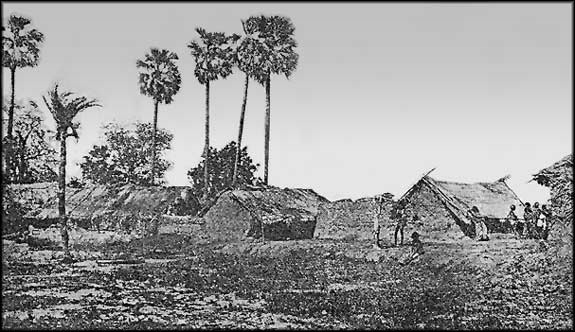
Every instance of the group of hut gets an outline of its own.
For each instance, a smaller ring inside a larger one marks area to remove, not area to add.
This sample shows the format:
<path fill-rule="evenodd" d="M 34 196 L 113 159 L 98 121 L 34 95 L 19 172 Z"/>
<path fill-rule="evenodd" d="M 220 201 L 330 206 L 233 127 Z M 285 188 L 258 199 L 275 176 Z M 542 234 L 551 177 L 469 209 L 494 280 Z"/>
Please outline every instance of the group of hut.
<path fill-rule="evenodd" d="M 176 219 L 200 224 L 203 232 L 213 241 L 235 241 L 251 238 L 261 238 L 267 240 L 326 239 L 371 240 L 374 218 L 379 218 L 385 236 L 386 228 L 390 233 L 395 225 L 390 213 L 397 203 L 391 194 L 384 195 L 383 206 L 379 206 L 371 196 L 353 201 L 349 199 L 330 201 L 310 189 L 279 188 L 268 186 L 225 191 L 208 207 L 201 207 L 196 199 L 189 194 L 189 187 L 142 187 L 129 184 L 120 186 L 88 185 L 82 188 L 69 188 L 67 195 L 67 208 L 70 222 L 86 229 L 95 230 L 133 231 L 144 220 L 156 220 L 164 223 L 175 220 L 170 215 L 175 202 L 182 203 L 184 196 L 188 209 Z M 490 233 L 506 232 L 502 225 L 511 204 L 518 207 L 517 215 L 522 215 L 523 202 L 506 183 L 506 177 L 493 182 L 467 183 L 440 181 L 426 174 L 399 199 L 407 201 L 407 209 L 412 209 L 420 218 L 408 224 L 408 228 L 430 238 L 458 238 L 473 237 L 473 228 L 465 213 L 473 206 L 477 206 L 484 217 Z M 571 236 L 573 173 L 572 154 L 532 176 L 534 181 L 550 188 L 552 212 L 562 221 L 550 234 L 550 238 L 558 238 L 567 234 Z M 53 193 L 24 216 L 27 221 L 38 227 L 45 227 L 58 221 L 58 211 L 55 184 L 32 184 L 28 191 L 43 190 Z"/>

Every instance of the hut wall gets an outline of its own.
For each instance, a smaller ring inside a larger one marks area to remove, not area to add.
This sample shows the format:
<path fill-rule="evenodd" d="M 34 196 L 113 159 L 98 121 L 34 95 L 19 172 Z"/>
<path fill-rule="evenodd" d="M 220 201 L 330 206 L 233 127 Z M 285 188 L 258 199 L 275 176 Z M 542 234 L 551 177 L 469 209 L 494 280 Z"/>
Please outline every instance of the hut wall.
<path fill-rule="evenodd" d="M 203 217 L 204 221 L 202 228 L 212 241 L 235 241 L 243 239 L 248 236 L 258 237 L 261 233 L 257 226 L 257 223 L 246 209 L 242 207 L 239 203 L 228 195 L 223 195 L 217 202 Z"/>
<path fill-rule="evenodd" d="M 322 204 L 314 233 L 314 238 L 328 239 L 367 240 L 371 240 L 373 236 L 372 233 L 377 207 L 372 198 L 364 198 L 354 201 L 348 199 Z M 379 221 L 381 228 L 393 228 L 390 216 L 393 202 L 390 200 L 385 203 L 383 211 Z"/>

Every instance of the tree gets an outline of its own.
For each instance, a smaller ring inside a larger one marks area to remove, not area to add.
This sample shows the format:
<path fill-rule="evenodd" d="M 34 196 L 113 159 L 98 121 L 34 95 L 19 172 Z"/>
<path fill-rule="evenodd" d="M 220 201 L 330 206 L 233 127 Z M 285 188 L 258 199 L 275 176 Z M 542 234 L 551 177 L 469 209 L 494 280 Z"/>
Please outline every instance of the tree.
<path fill-rule="evenodd" d="M 266 95 L 265 137 L 264 183 L 268 184 L 269 162 L 270 119 L 271 107 L 270 102 L 271 74 L 284 74 L 288 79 L 295 70 L 297 66 L 299 56 L 293 49 L 298 46 L 293 36 L 295 29 L 294 25 L 288 17 L 276 16 L 262 16 L 250 17 L 245 23 L 246 30 L 255 34 L 260 46 L 257 50 L 258 54 L 258 65 L 260 68 L 254 75 L 256 80 L 265 87 Z"/>
<path fill-rule="evenodd" d="M 232 141 L 220 150 L 210 147 L 209 154 L 209 176 L 207 184 L 203 176 L 204 172 L 205 159 L 200 162 L 197 166 L 189 170 L 187 174 L 192 186 L 192 191 L 195 196 L 200 197 L 205 192 L 208 187 L 208 195 L 204 202 L 215 198 L 217 194 L 223 190 L 232 186 L 233 176 L 232 170 L 236 152 L 236 143 Z M 237 185 L 242 186 L 254 183 L 257 179 L 254 175 L 260 164 L 254 164 L 247 151 L 247 147 L 241 148 L 241 154 L 238 172 Z"/>
<path fill-rule="evenodd" d="M 180 73 L 175 62 L 179 57 L 173 52 L 163 49 L 151 48 L 150 53 L 146 54 L 144 60 L 137 60 L 136 66 L 144 71 L 139 73 L 140 92 L 144 95 L 151 97 L 154 101 L 154 114 L 152 138 L 152 152 L 150 178 L 150 183 L 154 185 L 157 171 L 156 167 L 157 159 L 156 151 L 158 112 L 158 103 L 170 104 L 173 100 L 174 95 L 179 91 L 182 82 Z"/>
<path fill-rule="evenodd" d="M 14 123 L 14 132 L 12 156 L 7 164 L 8 171 L 4 173 L 4 181 L 15 183 L 29 183 L 38 182 L 55 181 L 57 177 L 57 173 L 52 168 L 57 161 L 57 157 L 55 149 L 51 146 L 49 136 L 53 132 L 46 128 L 42 114 L 38 106 L 34 101 L 31 100 L 26 103 L 15 103 L 14 110 L 16 115 Z M 2 107 L 3 115 L 8 114 L 9 108 L 5 102 Z M 7 127 L 3 122 L 3 130 Z"/>
<path fill-rule="evenodd" d="M 11 98 L 10 109 L 8 115 L 8 121 L 7 136 L 11 138 L 13 133 L 13 118 L 15 102 L 15 73 L 17 68 L 32 67 L 37 66 L 39 61 L 39 49 L 40 45 L 44 40 L 44 35 L 36 29 L 30 28 L 31 20 L 24 17 L 12 14 L 8 20 L 7 29 L 2 29 L 6 34 L 2 36 L 2 66 L 9 68 L 11 75 Z"/>
<path fill-rule="evenodd" d="M 66 178 L 66 155 L 67 151 L 66 144 L 67 137 L 75 137 L 77 141 L 79 138 L 78 134 L 79 122 L 73 122 L 77 114 L 89 108 L 100 107 L 97 101 L 83 96 L 79 97 L 74 97 L 72 92 L 67 91 L 59 93 L 57 83 L 52 89 L 48 91 L 47 96 L 43 96 L 43 100 L 53 117 L 56 123 L 56 138 L 60 143 L 60 157 L 58 183 L 58 205 L 61 228 L 62 239 L 66 258 L 70 259 L 68 228 L 65 203 Z"/>
<path fill-rule="evenodd" d="M 261 51 L 266 47 L 258 38 L 257 32 L 254 28 L 254 24 L 247 25 L 246 21 L 242 20 L 242 24 L 244 35 L 240 37 L 237 41 L 235 56 L 235 63 L 239 69 L 245 74 L 244 85 L 244 91 L 241 109 L 238 132 L 238 136 L 234 166 L 232 185 L 234 188 L 237 183 L 238 170 L 245 117 L 245 113 L 246 109 L 249 83 L 250 78 L 254 78 L 262 76 L 261 69 L 262 67 L 259 60 L 261 58 Z"/>
<path fill-rule="evenodd" d="M 134 128 L 125 128 L 117 124 L 109 124 L 104 126 L 105 134 L 105 143 L 101 145 L 94 145 L 87 156 L 83 157 L 84 161 L 80 164 L 83 180 L 104 184 L 123 183 L 130 183 L 140 185 L 151 185 L 148 161 L 152 154 L 151 138 L 153 134 L 153 125 L 149 123 L 139 123 L 134 124 Z M 169 162 L 162 158 L 162 152 L 170 149 L 173 135 L 164 129 L 158 129 L 156 133 L 156 141 L 155 148 L 158 159 L 156 163 L 156 178 L 153 183 L 163 183 L 163 177 L 170 166 Z"/>
<path fill-rule="evenodd" d="M 209 105 L 210 81 L 228 77 L 232 72 L 234 61 L 234 43 L 239 37 L 235 35 L 227 36 L 223 33 L 219 32 L 206 32 L 203 28 L 197 27 L 196 31 L 199 35 L 199 40 L 193 40 L 187 45 L 191 50 L 191 54 L 195 59 L 196 64 L 194 73 L 200 84 L 205 85 L 205 105 L 206 109 L 205 116 L 205 143 L 203 155 L 204 159 L 204 182 L 209 183 L 208 179 L 209 175 L 209 118 Z M 202 198 L 206 200 L 209 194 L 210 188 L 206 187 Z"/>

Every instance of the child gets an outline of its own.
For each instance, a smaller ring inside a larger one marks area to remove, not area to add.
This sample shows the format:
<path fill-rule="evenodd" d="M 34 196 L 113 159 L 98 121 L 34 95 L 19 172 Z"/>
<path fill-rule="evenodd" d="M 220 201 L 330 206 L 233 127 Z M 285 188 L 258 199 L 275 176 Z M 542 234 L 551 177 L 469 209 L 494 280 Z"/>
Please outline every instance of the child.
<path fill-rule="evenodd" d="M 410 250 L 409 254 L 404 260 L 400 262 L 400 265 L 406 265 L 413 261 L 423 254 L 424 253 L 423 249 L 423 245 L 419 238 L 419 234 L 417 232 L 413 232 L 411 238 L 412 236 L 412 241 Z"/>

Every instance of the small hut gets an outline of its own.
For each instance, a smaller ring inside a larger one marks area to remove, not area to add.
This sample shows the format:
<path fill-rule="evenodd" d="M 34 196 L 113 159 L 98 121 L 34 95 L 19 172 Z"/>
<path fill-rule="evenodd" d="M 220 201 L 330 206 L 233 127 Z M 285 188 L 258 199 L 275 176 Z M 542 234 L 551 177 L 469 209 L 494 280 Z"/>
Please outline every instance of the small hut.
<path fill-rule="evenodd" d="M 269 187 L 264 187 L 247 190 L 234 190 L 227 191 L 220 195 L 215 203 L 203 217 L 204 221 L 203 227 L 207 235 L 214 241 L 235 241 L 249 238 L 262 238 L 266 240 L 273 240 L 306 239 L 312 238 L 320 205 L 329 201 L 310 189 L 296 189 Z"/>
<path fill-rule="evenodd" d="M 406 193 L 400 200 L 407 200 L 407 209 L 419 215 L 419 221 L 412 227 L 422 234 L 433 233 L 442 237 L 452 237 L 456 238 L 463 234 L 470 237 L 475 236 L 475 226 L 467 217 L 467 212 L 472 206 L 477 206 L 481 215 L 485 217 L 488 233 L 502 233 L 511 231 L 504 222 L 511 204 L 516 206 L 516 214 L 521 218 L 523 211 L 522 202 L 506 183 L 507 176 L 494 182 L 464 183 L 442 181 L 434 179 L 426 174 L 413 186 Z"/>
<path fill-rule="evenodd" d="M 558 222 L 557 226 L 551 228 L 550 234 L 550 238 L 560 238 L 566 235 L 570 235 L 572 241 L 572 232 L 573 204 L 572 200 L 573 194 L 573 155 L 570 154 L 550 166 L 541 170 L 533 176 L 532 180 L 543 186 L 550 188 L 551 202 L 551 209 L 554 215 L 558 218 Z"/>

